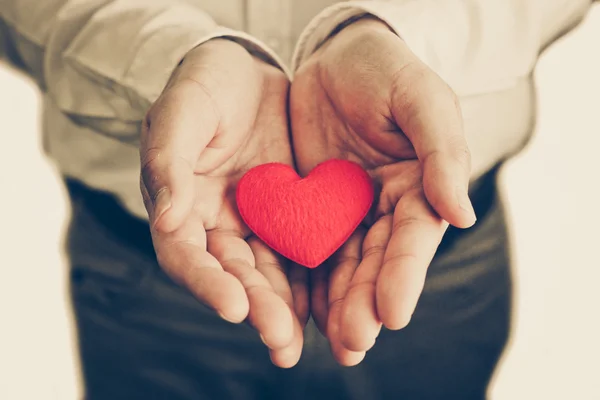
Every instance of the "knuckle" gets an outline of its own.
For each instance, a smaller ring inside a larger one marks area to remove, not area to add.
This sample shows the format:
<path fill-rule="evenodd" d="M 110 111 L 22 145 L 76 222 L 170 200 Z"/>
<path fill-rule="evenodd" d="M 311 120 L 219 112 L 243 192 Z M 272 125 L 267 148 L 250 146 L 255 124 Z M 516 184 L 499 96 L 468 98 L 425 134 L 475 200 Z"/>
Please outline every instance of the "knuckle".
<path fill-rule="evenodd" d="M 250 282 L 245 285 L 245 289 L 248 296 L 261 296 L 264 292 L 265 294 L 272 293 L 273 293 L 273 290 L 269 287 L 256 282 Z"/>
<path fill-rule="evenodd" d="M 343 305 L 343 300 L 344 302 L 345 297 L 341 296 L 339 297 L 332 298 L 328 300 L 328 307 L 331 309 Z"/>
<path fill-rule="evenodd" d="M 405 62 L 401 64 L 396 68 L 392 74 L 392 79 L 394 83 L 408 87 L 413 84 L 419 83 L 428 76 L 427 72 L 427 68 L 415 59 L 410 59 Z"/>
<path fill-rule="evenodd" d="M 462 134 L 452 134 L 445 142 L 443 147 L 434 151 L 427 156 L 426 161 L 431 162 L 437 165 L 448 165 L 448 163 L 456 164 L 463 168 L 466 173 L 470 173 L 471 168 L 472 156 L 465 138 Z"/>
<path fill-rule="evenodd" d="M 352 265 L 357 265 L 359 264 L 361 260 L 359 256 L 348 254 L 339 254 L 335 259 L 337 265 L 340 266 L 351 264 Z"/>
<path fill-rule="evenodd" d="M 368 248 L 363 251 L 363 259 L 373 256 L 380 255 L 384 253 L 386 249 L 386 247 L 382 245 L 376 245 Z"/>
<path fill-rule="evenodd" d="M 466 140 L 463 135 L 457 135 L 451 137 L 449 145 L 449 156 L 460 165 L 465 168 L 466 172 L 470 172 L 471 166 L 472 156 Z"/>
<path fill-rule="evenodd" d="M 446 97 L 447 101 L 452 103 L 455 107 L 460 108 L 460 103 L 459 98 L 455 91 L 444 81 L 440 78 L 439 81 L 444 87 L 443 92 Z"/>
<path fill-rule="evenodd" d="M 391 89 L 392 95 L 401 105 L 405 107 L 412 104 L 414 95 L 420 91 L 419 89 L 427 76 L 426 69 L 415 61 L 407 61 L 392 73 L 391 81 L 392 83 Z"/>
<path fill-rule="evenodd" d="M 141 174 L 140 176 L 139 183 L 139 187 L 144 205 L 148 213 L 150 214 L 153 210 L 152 202 L 146 187 L 144 183 Z"/>
<path fill-rule="evenodd" d="M 407 229 L 409 227 L 417 225 L 425 225 L 430 223 L 431 221 L 425 218 L 426 217 L 408 216 L 403 217 L 405 218 L 401 218 L 394 222 L 392 226 L 391 235 L 398 235 L 399 231 Z"/>
<path fill-rule="evenodd" d="M 234 275 L 242 283 L 246 282 L 251 281 L 256 272 L 256 270 L 249 264 L 247 260 L 240 258 L 230 258 L 225 260 L 221 260 L 221 264 L 224 270 Z"/>
<path fill-rule="evenodd" d="M 384 263 L 384 267 L 388 267 L 390 266 L 397 267 L 407 263 L 414 263 L 419 261 L 419 258 L 415 253 L 405 253 L 395 254 L 387 258 Z"/>
<path fill-rule="evenodd" d="M 459 146 L 455 151 L 455 156 L 458 160 L 460 164 L 464 166 L 469 170 L 471 169 L 471 162 L 472 158 L 471 153 L 468 147 L 467 148 L 466 144 Z"/>
<path fill-rule="evenodd" d="M 285 275 L 285 272 L 282 265 L 276 260 L 262 260 L 256 263 L 256 269 L 260 271 L 270 271 L 275 274 L 281 275 L 281 274 Z"/>
<path fill-rule="evenodd" d="M 436 91 L 441 95 L 438 98 L 442 103 L 444 107 L 448 107 L 449 104 L 455 111 L 456 116 L 462 128 L 462 112 L 460 98 L 454 90 L 450 86 L 450 85 L 440 78 L 440 77 L 436 75 L 437 86 L 440 88 Z"/>
<path fill-rule="evenodd" d="M 161 164 L 162 163 L 161 156 L 161 150 L 157 148 L 150 148 L 143 151 L 141 158 L 141 181 L 150 192 L 155 188 L 156 184 L 160 179 L 162 167 Z"/>
<path fill-rule="evenodd" d="M 142 153 L 141 162 L 141 166 L 142 170 L 152 170 L 155 166 L 161 155 L 160 149 L 155 147 L 145 149 Z"/>

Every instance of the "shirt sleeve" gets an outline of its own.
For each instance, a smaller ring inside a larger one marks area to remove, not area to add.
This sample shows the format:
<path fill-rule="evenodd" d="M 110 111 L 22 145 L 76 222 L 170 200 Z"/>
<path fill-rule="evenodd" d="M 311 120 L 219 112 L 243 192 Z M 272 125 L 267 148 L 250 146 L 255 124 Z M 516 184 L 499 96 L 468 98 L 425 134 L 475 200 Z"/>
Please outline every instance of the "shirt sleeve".
<path fill-rule="evenodd" d="M 555 39 L 575 26 L 583 17 L 591 4 L 592 0 L 392 0 L 388 1 L 354 1 L 338 3 L 324 10 L 310 22 L 301 35 L 293 57 L 292 70 L 296 70 L 338 27 L 364 15 L 372 15 L 386 22 L 408 45 L 417 56 L 444 79 L 460 97 L 501 90 L 514 84 L 516 80 L 531 73 L 541 51 Z"/>
<path fill-rule="evenodd" d="M 261 42 L 247 34 L 220 26 L 207 14 L 196 7 L 169 0 L 0 0 L 0 56 L 30 75 L 61 111 L 76 122 L 129 143 L 138 143 L 140 124 L 148 108 L 160 94 L 175 67 L 191 49 L 213 38 L 224 37 L 238 42 L 250 52 L 287 72 L 277 55 Z"/>
<path fill-rule="evenodd" d="M 459 98 L 465 122 L 465 134 L 472 156 L 471 178 L 476 179 L 496 164 L 508 158 L 523 148 L 531 136 L 535 121 L 535 91 L 532 80 L 532 73 L 540 53 L 553 41 L 577 25 L 583 18 L 591 4 L 591 0 L 403 0 L 377 1 L 363 1 L 341 2 L 324 10 L 310 22 L 301 35 L 294 53 L 292 67 L 293 72 L 330 37 L 341 28 L 364 16 L 372 16 L 382 20 L 401 37 L 419 58 L 449 84 Z"/>

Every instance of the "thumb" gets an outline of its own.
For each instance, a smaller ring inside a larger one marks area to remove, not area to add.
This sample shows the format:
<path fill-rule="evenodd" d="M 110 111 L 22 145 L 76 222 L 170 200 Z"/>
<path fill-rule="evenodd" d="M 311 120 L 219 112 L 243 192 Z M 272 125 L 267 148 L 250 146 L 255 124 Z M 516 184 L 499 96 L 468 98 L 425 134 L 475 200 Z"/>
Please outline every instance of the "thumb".
<path fill-rule="evenodd" d="M 457 97 L 441 78 L 421 63 L 413 63 L 397 75 L 392 94 L 392 112 L 395 120 L 410 140 L 423 167 L 423 177 L 424 191 L 428 201 L 441 217 L 456 227 L 467 228 L 475 223 L 476 217 L 468 195 L 468 187 L 471 169 L 470 153 L 463 131 L 462 117 Z"/>
<path fill-rule="evenodd" d="M 147 114 L 142 129 L 140 149 L 141 177 L 142 192 L 151 223 L 155 229 L 164 232 L 172 232 L 182 224 L 193 207 L 195 193 L 194 178 L 194 170 L 199 156 L 215 135 L 219 121 L 210 97 L 203 91 L 195 90 L 193 86 L 180 85 L 165 91 Z"/>

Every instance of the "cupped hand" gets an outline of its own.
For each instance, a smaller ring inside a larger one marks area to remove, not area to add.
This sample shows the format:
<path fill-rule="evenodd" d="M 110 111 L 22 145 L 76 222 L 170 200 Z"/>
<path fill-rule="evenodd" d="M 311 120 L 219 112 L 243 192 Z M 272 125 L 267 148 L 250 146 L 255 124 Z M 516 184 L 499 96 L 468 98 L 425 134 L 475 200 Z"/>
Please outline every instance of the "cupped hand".
<path fill-rule="evenodd" d="M 401 329 L 409 323 L 424 285 L 427 269 L 449 224 L 462 228 L 470 227 L 476 220 L 468 195 L 470 155 L 463 132 L 461 113 L 456 96 L 448 86 L 413 54 L 404 42 L 383 23 L 375 19 L 365 18 L 346 27 L 323 44 L 296 72 L 290 95 L 290 114 L 296 163 L 301 174 L 306 174 L 320 162 L 332 158 L 349 159 L 362 165 L 374 180 L 377 190 L 376 200 L 371 214 L 341 249 L 323 266 L 311 273 L 311 312 L 319 328 L 329 340 L 335 357 L 343 365 L 357 365 L 374 343 L 383 325 L 390 329 Z"/>
<path fill-rule="evenodd" d="M 222 318 L 235 323 L 247 320 L 260 334 L 263 341 L 270 350 L 271 359 L 277 366 L 290 367 L 297 363 L 302 349 L 302 328 L 308 317 L 308 296 L 305 272 L 297 267 L 292 268 L 251 233 L 238 214 L 235 199 L 236 184 L 243 174 L 254 166 L 269 162 L 292 163 L 287 115 L 288 79 L 280 70 L 250 55 L 242 46 L 225 39 L 215 39 L 202 44 L 190 52 L 174 72 L 163 92 L 147 113 L 141 136 L 141 189 L 149 216 L 153 241 L 159 264 L 174 281 L 184 286 L 199 300 L 216 311 Z"/>

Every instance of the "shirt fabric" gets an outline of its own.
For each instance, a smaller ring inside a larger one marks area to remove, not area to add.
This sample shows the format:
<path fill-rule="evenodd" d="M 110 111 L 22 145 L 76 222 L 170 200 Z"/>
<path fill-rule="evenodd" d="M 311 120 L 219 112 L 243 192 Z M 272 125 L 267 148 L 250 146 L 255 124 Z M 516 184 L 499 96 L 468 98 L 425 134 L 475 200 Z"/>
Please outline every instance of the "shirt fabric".
<path fill-rule="evenodd" d="M 283 0 L 0 0 L 0 55 L 25 71 L 36 80 L 43 93 L 43 122 L 44 148 L 63 174 L 115 195 L 126 209 L 138 217 L 147 218 L 139 190 L 139 162 L 138 147 L 141 122 L 147 110 L 160 94 L 174 68 L 189 50 L 212 38 L 228 37 L 244 46 L 247 50 L 284 70 L 292 80 L 294 72 L 340 24 L 362 15 L 372 15 L 384 21 L 405 41 L 415 54 L 444 79 L 459 97 L 465 123 L 465 131 L 472 154 L 473 180 L 494 165 L 522 148 L 533 129 L 535 97 L 531 74 L 540 52 L 554 40 L 577 24 L 591 5 L 591 0 L 398 0 L 382 1 Z"/>

